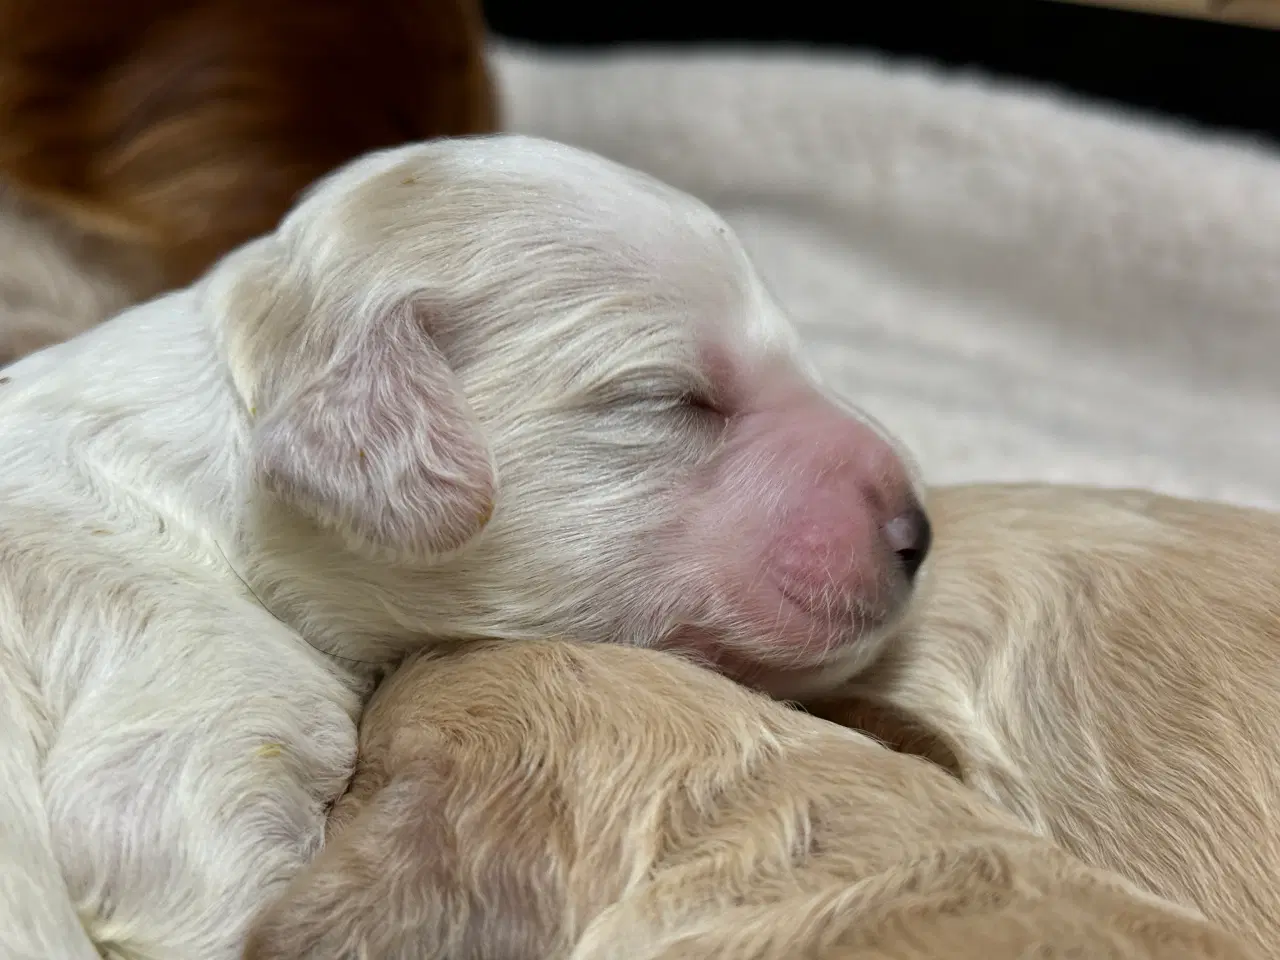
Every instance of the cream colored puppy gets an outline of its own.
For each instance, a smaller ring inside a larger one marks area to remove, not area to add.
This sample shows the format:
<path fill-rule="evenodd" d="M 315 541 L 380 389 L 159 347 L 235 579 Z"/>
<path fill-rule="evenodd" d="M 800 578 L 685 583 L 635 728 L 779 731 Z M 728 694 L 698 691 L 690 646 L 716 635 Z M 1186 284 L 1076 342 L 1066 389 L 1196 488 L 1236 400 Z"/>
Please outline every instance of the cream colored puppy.
<path fill-rule="evenodd" d="M 488 637 L 605 636 L 693 651 L 776 692 L 825 690 L 864 667 L 904 610 L 930 538 L 910 470 L 880 430 L 831 397 L 799 350 L 796 332 L 724 220 L 689 196 L 595 155 L 533 138 L 435 140 L 367 156 L 322 181 L 274 231 L 227 256 L 198 284 L 150 302 L 0 371 L 0 959 L 226 960 L 238 954 L 249 919 L 317 850 L 328 809 L 350 779 L 363 686 L 381 666 L 435 643 Z"/>
<path fill-rule="evenodd" d="M 868 738 L 785 707 L 673 655 L 619 646 L 502 641 L 412 659 L 378 690 L 362 721 L 360 762 L 351 789 L 334 811 L 327 848 L 264 914 L 250 934 L 245 960 L 494 958 L 509 960 L 861 958 L 1011 960 L 1035 957 L 1128 958 L 1242 958 L 1251 953 L 1185 908 L 1170 906 L 1106 872 L 1091 869 L 1016 823 L 930 764 L 883 749 Z"/>
<path fill-rule="evenodd" d="M 1152 891 L 1200 909 L 1208 916 L 1243 933 L 1273 956 L 1280 952 L 1280 544 L 1280 517 L 1264 512 L 1135 492 L 1041 486 L 975 486 L 933 490 L 928 501 L 938 535 L 918 605 L 876 668 L 860 677 L 851 692 L 855 703 L 817 705 L 817 712 L 881 734 L 899 747 L 935 757 L 985 796 L 1093 865 L 1115 869 Z"/>

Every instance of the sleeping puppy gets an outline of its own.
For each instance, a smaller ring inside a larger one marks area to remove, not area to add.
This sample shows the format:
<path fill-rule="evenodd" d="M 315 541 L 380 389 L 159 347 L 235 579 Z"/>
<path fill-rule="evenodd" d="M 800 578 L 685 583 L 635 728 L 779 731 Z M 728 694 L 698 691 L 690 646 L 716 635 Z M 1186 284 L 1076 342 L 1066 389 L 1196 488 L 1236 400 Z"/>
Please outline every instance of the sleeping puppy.
<path fill-rule="evenodd" d="M 369 150 L 439 136 L 487 132 L 496 126 L 494 96 L 485 60 L 485 32 L 476 0 L 86 0 L 0 0 L 0 365 L 39 347 L 68 338 L 131 303 L 190 281 L 231 248 L 274 227 L 302 189 L 327 171 Z"/>
<path fill-rule="evenodd" d="M 1094 870 L 1029 832 L 931 765 L 884 749 L 865 737 L 794 711 L 675 656 L 620 646 L 501 641 L 413 658 L 379 689 L 362 720 L 359 763 L 351 788 L 335 808 L 326 849 L 262 915 L 249 936 L 244 960 L 403 960 L 659 958 L 759 960 L 860 958 L 1014 960 L 1032 957 L 1143 958 L 1246 958 L 1250 952 L 1185 909 L 1163 903 L 1106 872 Z"/>
<path fill-rule="evenodd" d="M 784 695 L 815 694 L 866 666 L 905 606 L 930 537 L 911 471 L 879 429 L 829 397 L 798 349 L 797 336 L 724 221 L 688 196 L 594 155 L 526 137 L 438 140 L 366 156 L 325 180 L 273 232 L 226 257 L 197 285 L 137 307 L 75 339 L 27 357 L 0 373 L 0 837 L 0 957 L 219 959 L 237 955 L 249 918 L 319 847 L 326 810 L 350 777 L 361 697 L 378 666 L 435 642 L 487 637 L 626 636 L 637 644 L 694 650 L 722 669 Z"/>
<path fill-rule="evenodd" d="M 951 767 L 968 785 L 1091 864 L 1119 871 L 1153 892 L 1195 907 L 1274 954 L 1280 942 L 1280 623 L 1280 515 L 1137 492 L 1043 486 L 975 486 L 931 491 L 928 504 L 939 532 L 926 583 L 908 622 L 877 665 L 847 691 L 853 702 L 816 704 L 818 713 L 875 732 L 899 748 L 923 754 Z"/>

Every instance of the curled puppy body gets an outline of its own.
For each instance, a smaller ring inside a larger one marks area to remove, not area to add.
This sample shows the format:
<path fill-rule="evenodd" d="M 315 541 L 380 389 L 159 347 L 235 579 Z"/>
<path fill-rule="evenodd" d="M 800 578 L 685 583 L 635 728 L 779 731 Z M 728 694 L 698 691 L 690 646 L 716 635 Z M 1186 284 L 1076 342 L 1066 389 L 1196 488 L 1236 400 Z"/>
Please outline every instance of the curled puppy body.
<path fill-rule="evenodd" d="M 1132 491 L 1026 485 L 933 489 L 928 500 L 939 534 L 919 600 L 882 660 L 848 689 L 850 699 L 813 705 L 817 713 L 881 735 L 897 747 L 928 755 L 950 767 L 969 785 L 1092 864 L 1119 871 L 1156 893 L 1195 907 L 1273 953 L 1280 936 L 1280 658 L 1280 517 L 1266 512 Z"/>
<path fill-rule="evenodd" d="M 484 25 L 476 0 L 152 0 L 0 0 L 0 364 L 82 331 L 129 304 L 190 281 L 233 247 L 273 228 L 301 191 L 320 175 L 369 150 L 432 137 L 490 132 L 496 125 L 494 94 L 486 66 Z"/>
<path fill-rule="evenodd" d="M 500 641 L 412 658 L 376 692 L 362 721 L 359 764 L 350 791 L 336 807 L 326 848 L 254 925 L 244 960 L 539 958 L 718 958 L 742 960 L 865 958 L 1011 960 L 1033 956 L 1140 958 L 1245 958 L 1251 954 L 1185 909 L 1164 904 L 1111 874 L 1091 869 L 1028 831 L 930 764 L 886 750 L 868 738 L 785 707 L 677 656 L 620 646 Z"/>
<path fill-rule="evenodd" d="M 77 338 L 20 360 L 0 375 L 0 696 L 11 734 L 0 742 L 0 833 L 0 956 L 112 957 L 217 960 L 235 955 L 251 914 L 312 855 L 355 758 L 355 719 L 367 674 L 433 642 L 491 637 L 624 636 L 639 644 L 693 650 L 740 678 L 779 692 L 820 692 L 866 665 L 905 605 L 929 538 L 910 469 L 879 429 L 830 397 L 798 350 L 796 334 L 723 220 L 688 196 L 589 153 L 521 136 L 430 141 L 364 157 L 321 183 L 273 232 L 226 257 L 199 284 L 132 309 Z"/>

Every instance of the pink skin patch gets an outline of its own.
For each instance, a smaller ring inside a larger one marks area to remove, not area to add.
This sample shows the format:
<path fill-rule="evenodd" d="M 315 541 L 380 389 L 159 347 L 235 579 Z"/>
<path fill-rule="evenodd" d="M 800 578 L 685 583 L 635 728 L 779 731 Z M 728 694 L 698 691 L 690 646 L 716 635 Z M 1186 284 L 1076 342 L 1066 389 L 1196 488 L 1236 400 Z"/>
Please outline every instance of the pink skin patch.
<path fill-rule="evenodd" d="M 744 391 L 721 379 L 716 392 L 738 401 L 729 409 L 724 446 L 698 479 L 688 511 L 683 549 L 703 558 L 710 569 L 684 583 L 713 578 L 715 596 L 698 604 L 700 624 L 732 623 L 731 630 L 700 626 L 677 631 L 670 643 L 699 651 L 725 672 L 768 688 L 760 673 L 805 675 L 857 656 L 847 648 L 895 620 L 910 594 L 911 580 L 928 545 L 928 529 L 907 468 L 891 445 L 872 427 L 839 409 L 790 371 L 767 373 L 745 403 Z M 724 377 L 723 362 L 715 368 Z"/>

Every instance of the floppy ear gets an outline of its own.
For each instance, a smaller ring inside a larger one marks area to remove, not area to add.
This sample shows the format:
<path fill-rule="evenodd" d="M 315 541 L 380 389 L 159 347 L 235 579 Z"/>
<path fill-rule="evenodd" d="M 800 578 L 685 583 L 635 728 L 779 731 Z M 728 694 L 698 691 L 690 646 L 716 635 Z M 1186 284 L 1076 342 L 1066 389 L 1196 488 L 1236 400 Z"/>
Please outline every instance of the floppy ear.
<path fill-rule="evenodd" d="M 450 366 L 429 335 L 430 318 L 426 307 L 408 300 L 385 309 L 382 317 L 353 317 L 347 328 L 361 331 L 353 345 L 338 353 L 320 374 L 272 404 L 255 428 L 253 458 L 257 481 L 274 496 L 326 528 L 342 535 L 353 548 L 428 560 L 463 546 L 486 526 L 494 510 L 498 481 L 489 446 Z"/>
<path fill-rule="evenodd" d="M 554 906 L 561 894 L 546 864 L 548 854 L 536 829 L 509 836 L 499 824 L 482 824 L 488 843 L 459 844 L 455 821 L 466 814 L 466 799 L 455 791 L 464 784 L 465 772 L 450 764 L 419 762 L 407 766 L 328 844 L 319 856 L 253 924 L 242 960 L 341 960 L 360 957 L 400 960 L 542 960 L 552 951 L 557 928 Z"/>

